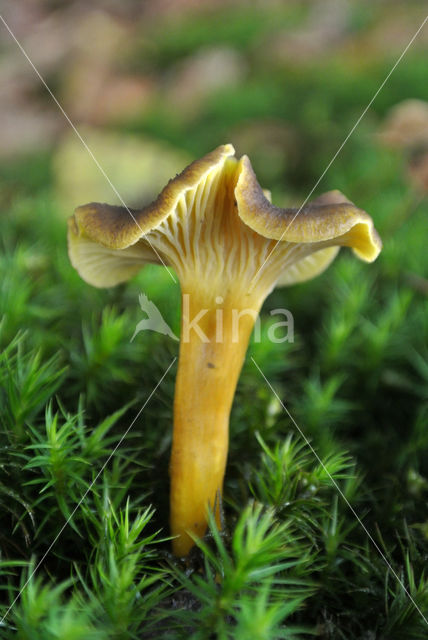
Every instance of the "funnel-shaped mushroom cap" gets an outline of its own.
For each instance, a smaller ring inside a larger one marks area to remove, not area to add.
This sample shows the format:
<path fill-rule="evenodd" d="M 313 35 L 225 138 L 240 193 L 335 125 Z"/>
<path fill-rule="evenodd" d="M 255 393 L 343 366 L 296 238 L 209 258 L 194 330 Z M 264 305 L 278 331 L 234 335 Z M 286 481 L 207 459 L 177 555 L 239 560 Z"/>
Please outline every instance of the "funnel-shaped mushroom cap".
<path fill-rule="evenodd" d="M 275 285 L 287 285 L 308 279 L 322 272 L 334 258 L 340 246 L 350 246 L 359 258 L 369 262 L 374 260 L 380 252 L 381 242 L 369 215 L 357 207 L 338 191 L 329 192 L 301 208 L 282 209 L 272 205 L 258 183 L 248 158 L 244 155 L 238 162 L 231 145 L 224 145 L 191 164 L 167 185 L 153 203 L 139 210 L 94 203 L 77 208 L 69 223 L 69 253 L 72 264 L 86 281 L 97 287 L 109 286 L 125 281 L 133 275 L 147 262 L 170 265 L 175 269 L 183 285 L 189 287 L 193 278 L 221 294 L 228 285 L 246 292 L 251 284 L 260 296 L 265 297 Z"/>

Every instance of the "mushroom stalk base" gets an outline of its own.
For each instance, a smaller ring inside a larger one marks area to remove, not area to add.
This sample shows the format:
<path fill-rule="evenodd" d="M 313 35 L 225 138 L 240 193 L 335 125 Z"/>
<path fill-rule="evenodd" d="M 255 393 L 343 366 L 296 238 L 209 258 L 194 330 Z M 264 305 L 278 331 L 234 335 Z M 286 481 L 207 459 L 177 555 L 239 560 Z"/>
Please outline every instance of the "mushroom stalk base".
<path fill-rule="evenodd" d="M 207 528 L 207 512 L 209 507 L 214 513 L 217 523 L 220 527 L 220 502 L 228 448 L 229 417 L 237 383 L 243 363 L 249 340 L 261 303 L 241 305 L 241 309 L 224 304 L 220 307 L 213 300 L 208 304 L 198 296 L 184 294 L 183 301 L 182 328 L 178 369 L 175 389 L 173 441 L 170 468 L 171 484 L 170 501 L 171 532 L 173 536 L 173 553 L 179 556 L 187 555 L 194 543 L 191 535 L 202 538 Z M 200 313 L 204 311 L 197 324 L 198 330 L 188 326 Z"/>

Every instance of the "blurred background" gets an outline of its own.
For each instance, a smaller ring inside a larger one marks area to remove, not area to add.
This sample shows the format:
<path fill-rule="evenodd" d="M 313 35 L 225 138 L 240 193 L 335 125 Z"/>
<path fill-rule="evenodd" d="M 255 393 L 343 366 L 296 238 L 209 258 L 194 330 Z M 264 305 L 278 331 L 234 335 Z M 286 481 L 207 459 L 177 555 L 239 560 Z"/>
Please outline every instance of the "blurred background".
<path fill-rule="evenodd" d="M 128 0 L 82 1 L 26 0 L 3 3 L 4 19 L 128 205 L 141 204 L 156 195 L 168 179 L 193 159 L 226 142 L 233 142 L 238 154 L 248 153 L 263 186 L 273 189 L 276 201 L 298 204 L 308 193 L 423 20 L 426 8 L 424 1 L 264 0 L 258 2 L 175 0 L 144 1 Z M 0 160 L 2 175 L 13 176 L 8 193 L 0 193 L 4 204 L 18 182 L 28 190 L 42 180 L 52 185 L 59 208 L 66 215 L 88 199 L 114 202 L 118 199 L 6 29 L 1 24 L 0 91 Z M 402 174 L 403 184 L 420 193 L 427 188 L 427 156 L 428 120 L 426 64 L 428 29 L 423 29 L 322 182 L 318 191 L 341 188 L 377 217 L 372 204 L 382 181 Z M 24 174 L 14 169 L 25 160 Z M 400 214 L 396 200 L 390 215 Z"/>

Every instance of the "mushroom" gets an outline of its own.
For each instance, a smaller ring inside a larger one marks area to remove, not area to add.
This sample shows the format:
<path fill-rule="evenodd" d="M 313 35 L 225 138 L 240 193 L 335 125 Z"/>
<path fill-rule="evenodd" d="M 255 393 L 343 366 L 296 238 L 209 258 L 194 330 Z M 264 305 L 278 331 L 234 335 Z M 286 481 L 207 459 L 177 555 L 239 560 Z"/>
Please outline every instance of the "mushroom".
<path fill-rule="evenodd" d="M 337 191 L 328 192 L 300 209 L 283 209 L 273 206 L 258 183 L 247 156 L 235 159 L 232 144 L 220 147 L 190 165 L 179 175 L 170 181 L 153 203 L 139 210 L 94 203 L 78 207 L 69 221 L 69 254 L 72 264 L 84 280 L 97 287 L 108 287 L 126 281 L 140 270 L 145 263 L 164 263 L 174 268 L 180 282 L 182 293 L 182 321 L 178 368 L 175 390 L 171 464 L 170 518 L 174 554 L 186 555 L 194 544 L 194 538 L 203 536 L 207 527 L 207 511 L 210 506 L 220 526 L 220 502 L 228 448 L 229 417 L 237 383 L 254 323 L 263 302 L 274 287 L 305 281 L 319 274 L 331 263 L 341 246 L 349 246 L 360 259 L 371 263 L 381 251 L 381 242 L 369 215 L 358 208 Z"/>

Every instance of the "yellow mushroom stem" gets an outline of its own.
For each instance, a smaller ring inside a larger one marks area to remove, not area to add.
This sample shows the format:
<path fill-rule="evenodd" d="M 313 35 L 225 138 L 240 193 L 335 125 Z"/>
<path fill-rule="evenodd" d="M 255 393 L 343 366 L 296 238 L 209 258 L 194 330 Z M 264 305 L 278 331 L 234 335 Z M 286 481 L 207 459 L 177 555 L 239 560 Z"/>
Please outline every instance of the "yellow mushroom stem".
<path fill-rule="evenodd" d="M 215 512 L 216 521 L 220 527 L 220 505 L 228 448 L 229 417 L 239 375 L 242 367 L 251 333 L 262 302 L 242 296 L 242 305 L 236 297 L 224 298 L 184 292 L 179 363 L 175 390 L 173 438 L 170 471 L 171 483 L 170 502 L 171 534 L 176 537 L 173 541 L 173 551 L 177 556 L 187 555 L 194 543 L 191 534 L 200 538 L 206 532 L 208 507 Z M 196 330 L 191 323 L 199 314 Z"/>

